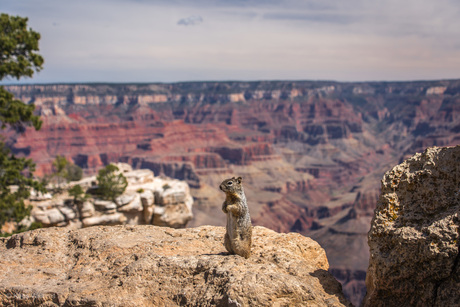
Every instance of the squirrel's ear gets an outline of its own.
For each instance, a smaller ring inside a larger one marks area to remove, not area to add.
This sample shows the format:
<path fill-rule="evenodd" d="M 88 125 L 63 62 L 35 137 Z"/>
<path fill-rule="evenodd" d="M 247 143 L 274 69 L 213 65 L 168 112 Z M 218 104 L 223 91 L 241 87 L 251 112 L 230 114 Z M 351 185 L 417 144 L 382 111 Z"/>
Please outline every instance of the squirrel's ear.
<path fill-rule="evenodd" d="M 238 183 L 241 183 L 242 181 L 242 177 L 238 177 L 237 179 Z"/>

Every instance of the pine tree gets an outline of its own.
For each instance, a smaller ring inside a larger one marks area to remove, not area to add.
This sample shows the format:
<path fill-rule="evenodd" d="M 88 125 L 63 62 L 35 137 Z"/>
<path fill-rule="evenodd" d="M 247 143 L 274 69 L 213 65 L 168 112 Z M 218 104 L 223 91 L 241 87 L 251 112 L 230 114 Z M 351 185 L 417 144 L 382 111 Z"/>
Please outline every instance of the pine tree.
<path fill-rule="evenodd" d="M 97 184 L 98 186 L 97 193 L 101 198 L 109 200 L 115 200 L 115 198 L 121 195 L 125 191 L 128 184 L 126 178 L 123 174 L 118 172 L 119 171 L 118 167 L 112 164 L 108 164 L 105 168 L 99 170 L 97 177 Z"/>
<path fill-rule="evenodd" d="M 17 17 L 2 13 L 0 17 L 0 80 L 11 77 L 19 80 L 22 77 L 31 77 L 35 71 L 41 71 L 43 64 L 43 58 L 37 53 L 40 34 L 27 27 L 28 18 Z M 18 223 L 24 218 L 30 215 L 31 207 L 24 204 L 24 200 L 30 196 L 30 190 L 44 191 L 43 185 L 33 178 L 33 173 L 35 169 L 35 165 L 32 160 L 16 157 L 7 147 L 4 142 L 0 141 L 0 227 L 6 222 Z M 0 129 L 12 129 L 18 132 L 24 132 L 27 126 L 33 126 L 36 130 L 40 129 L 42 123 L 39 117 L 32 114 L 35 108 L 33 104 L 27 105 L 17 99 L 2 86 L 0 86 Z M 18 228 L 18 230 L 26 230 Z"/>

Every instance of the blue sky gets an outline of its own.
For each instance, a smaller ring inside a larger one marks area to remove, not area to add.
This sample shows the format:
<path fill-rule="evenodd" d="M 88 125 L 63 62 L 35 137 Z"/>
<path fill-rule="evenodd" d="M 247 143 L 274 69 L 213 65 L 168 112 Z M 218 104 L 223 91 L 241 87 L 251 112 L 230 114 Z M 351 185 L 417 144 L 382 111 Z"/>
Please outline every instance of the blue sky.
<path fill-rule="evenodd" d="M 29 26 L 41 34 L 40 50 L 45 59 L 44 70 L 29 79 L 20 79 L 22 83 L 88 82 L 168 82 L 214 80 L 326 80 L 349 81 L 441 79 L 460 78 L 460 0 L 382 0 L 378 1 L 362 0 L 197 0 L 161 0 L 157 1 L 129 0 L 0 0 L 0 11 L 29 18 Z M 2 83 L 12 83 L 11 79 Z"/>

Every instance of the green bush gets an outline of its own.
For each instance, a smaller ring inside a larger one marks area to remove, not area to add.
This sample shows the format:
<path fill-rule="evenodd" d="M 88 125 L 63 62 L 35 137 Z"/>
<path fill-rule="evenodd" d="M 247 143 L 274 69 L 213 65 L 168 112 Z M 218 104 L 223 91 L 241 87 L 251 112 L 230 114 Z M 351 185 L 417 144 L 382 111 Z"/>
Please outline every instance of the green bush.
<path fill-rule="evenodd" d="M 122 173 L 118 173 L 119 169 L 114 164 L 109 164 L 104 168 L 99 171 L 97 177 L 97 183 L 98 187 L 97 191 L 97 195 L 103 199 L 109 200 L 113 200 L 117 197 L 121 195 L 125 191 L 128 184 L 126 177 Z"/>
<path fill-rule="evenodd" d="M 73 197 L 75 202 L 79 202 L 84 201 L 87 197 L 87 196 L 85 192 L 81 186 L 77 184 L 68 190 L 69 195 Z"/>
<path fill-rule="evenodd" d="M 69 181 L 77 181 L 81 180 L 83 173 L 82 169 L 79 166 L 72 163 L 69 163 L 66 168 L 66 179 Z"/>

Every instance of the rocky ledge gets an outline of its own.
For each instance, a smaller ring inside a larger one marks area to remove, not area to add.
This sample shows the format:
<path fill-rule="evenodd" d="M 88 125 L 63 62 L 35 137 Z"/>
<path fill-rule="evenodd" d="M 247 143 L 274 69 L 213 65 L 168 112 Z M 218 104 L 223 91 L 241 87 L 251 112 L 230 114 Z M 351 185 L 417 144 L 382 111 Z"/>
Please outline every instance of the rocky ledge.
<path fill-rule="evenodd" d="M 415 155 L 387 172 L 382 181 L 382 192 L 377 204 L 368 239 L 370 250 L 370 262 L 366 280 L 367 292 L 363 306 L 458 306 L 460 299 L 460 247 L 460 146 L 442 148 L 434 147 Z"/>
<path fill-rule="evenodd" d="M 59 228 L 40 229 L 0 239 L 0 305 L 7 306 L 216 306 L 352 306 L 343 296 L 340 284 L 328 272 L 328 263 L 325 252 L 314 240 L 295 233 L 280 234 L 263 227 L 255 227 L 253 234 L 253 255 L 248 259 L 226 253 L 222 243 L 225 229 L 221 227 L 204 226 L 196 228 L 176 229 L 148 225 L 142 226 L 123 225 L 119 226 L 98 226 L 74 230 Z"/>

